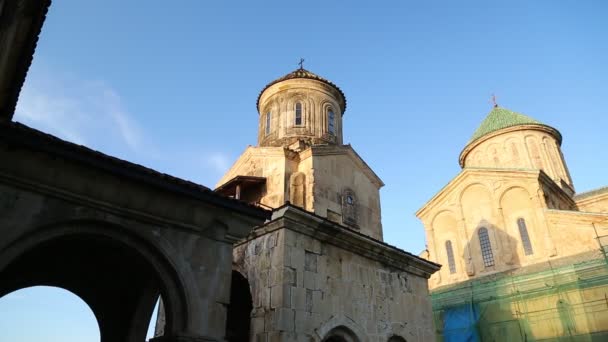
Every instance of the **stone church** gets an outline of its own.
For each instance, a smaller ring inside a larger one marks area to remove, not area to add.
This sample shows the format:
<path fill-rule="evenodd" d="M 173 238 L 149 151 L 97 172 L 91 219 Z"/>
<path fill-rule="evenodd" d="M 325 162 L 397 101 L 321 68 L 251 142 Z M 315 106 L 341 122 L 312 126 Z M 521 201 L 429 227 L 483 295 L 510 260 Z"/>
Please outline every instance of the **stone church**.
<path fill-rule="evenodd" d="M 346 97 L 337 85 L 313 73 L 300 68 L 268 84 L 261 92 L 257 100 L 259 117 L 257 146 L 249 146 L 219 182 L 215 192 L 273 209 L 272 218 L 254 229 L 248 237 L 236 243 L 233 252 L 233 283 L 231 304 L 228 309 L 228 341 L 429 341 L 435 339 L 426 279 L 440 266 L 383 242 L 379 190 L 385 184 L 349 144 L 343 144 L 343 118 L 346 108 Z"/>
<path fill-rule="evenodd" d="M 144 342 L 149 322 L 157 300 L 162 298 L 154 342 L 249 341 L 427 341 L 435 339 L 427 280 L 441 266 L 382 242 L 379 194 L 382 181 L 349 145 L 343 145 L 342 118 L 346 108 L 346 98 L 336 85 L 301 68 L 269 84 L 257 99 L 260 116 L 258 147 L 249 147 L 214 190 L 71 143 L 13 121 L 16 104 L 51 1 L 26 0 L 0 2 L 0 161 L 0 297 L 30 286 L 55 286 L 71 292 L 86 302 L 98 321 L 101 342 Z"/>
<path fill-rule="evenodd" d="M 416 214 L 424 225 L 428 247 L 422 256 L 445 266 L 430 278 L 436 326 L 439 336 L 447 341 L 527 341 L 538 340 L 599 341 L 608 338 L 608 276 L 605 247 L 608 243 L 608 187 L 585 193 L 577 193 L 561 150 L 562 136 L 558 130 L 522 114 L 495 105 L 462 151 L 459 160 L 462 171 L 425 204 Z"/>

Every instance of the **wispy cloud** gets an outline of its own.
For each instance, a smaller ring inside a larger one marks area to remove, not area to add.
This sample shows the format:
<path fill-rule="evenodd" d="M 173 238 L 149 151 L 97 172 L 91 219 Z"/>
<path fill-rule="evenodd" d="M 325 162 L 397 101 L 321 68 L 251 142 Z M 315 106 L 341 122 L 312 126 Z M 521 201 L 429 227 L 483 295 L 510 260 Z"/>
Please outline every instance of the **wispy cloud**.
<path fill-rule="evenodd" d="M 171 140 L 160 141 L 147 139 L 144 128 L 129 111 L 126 103 L 117 90 L 105 82 L 97 80 L 83 80 L 57 71 L 42 70 L 38 68 L 28 76 L 17 106 L 15 120 L 67 140 L 122 158 L 139 163 L 173 175 L 211 186 L 227 171 L 234 161 L 235 156 L 220 149 L 197 145 L 197 141 L 183 142 L 178 146 Z M 172 136 L 164 136 L 166 140 Z"/>
<path fill-rule="evenodd" d="M 127 110 L 123 100 L 116 90 L 104 82 L 83 80 L 67 77 L 58 73 L 46 72 L 38 72 L 29 77 L 25 84 L 17 106 L 15 119 L 36 128 L 73 142 L 102 150 L 119 145 L 126 146 L 131 152 L 140 153 L 151 153 L 144 150 L 142 130 Z"/>

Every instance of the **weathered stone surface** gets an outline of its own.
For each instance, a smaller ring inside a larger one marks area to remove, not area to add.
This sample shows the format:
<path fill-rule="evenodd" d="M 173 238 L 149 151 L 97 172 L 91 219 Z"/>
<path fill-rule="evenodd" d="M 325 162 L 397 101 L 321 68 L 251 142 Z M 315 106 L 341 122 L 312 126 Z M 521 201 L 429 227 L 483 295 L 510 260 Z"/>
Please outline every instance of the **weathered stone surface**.
<path fill-rule="evenodd" d="M 404 309 L 413 307 L 431 314 L 426 280 L 439 266 L 382 243 L 382 233 L 379 190 L 384 184 L 350 145 L 342 145 L 342 113 L 345 105 L 343 95 L 331 84 L 314 77 L 294 77 L 296 72 L 264 89 L 259 98 L 260 120 L 258 130 L 258 146 L 248 148 L 218 183 L 217 187 L 237 181 L 239 176 L 259 176 L 265 179 L 265 188 L 252 195 L 240 193 L 243 198 L 258 198 L 261 204 L 275 208 L 272 220 L 255 229 L 247 239 L 238 243 L 234 250 L 234 268 L 246 276 L 251 286 L 255 319 L 250 336 L 257 341 L 321 341 L 330 336 L 340 336 L 349 341 L 386 341 L 391 335 L 402 334 L 409 341 L 425 341 L 434 334 L 431 320 L 427 316 Z M 394 326 L 411 326 L 415 329 L 392 331 Z"/>
<path fill-rule="evenodd" d="M 45 135 L 18 124 L 0 124 L 0 244 L 0 296 L 26 286 L 47 285 L 62 287 L 77 294 L 88 304 L 98 319 L 104 341 L 120 341 L 144 339 L 152 310 L 159 295 L 163 296 L 166 327 L 159 329 L 171 341 L 204 341 L 221 340 L 225 332 L 226 304 L 229 298 L 233 241 L 245 236 L 256 223 L 263 221 L 265 215 L 254 216 L 225 207 L 233 204 L 249 211 L 253 208 L 225 198 L 218 197 L 205 188 L 188 186 L 144 168 L 108 157 Z"/>
<path fill-rule="evenodd" d="M 251 336 L 258 338 L 265 336 L 281 341 L 320 341 L 326 336 L 317 333 L 324 322 L 341 317 L 357 329 L 361 341 L 386 341 L 389 336 L 405 333 L 408 341 L 425 341 L 433 332 L 426 279 L 436 267 L 410 255 L 405 254 L 375 240 L 353 233 L 348 228 L 320 220 L 317 216 L 295 208 L 287 207 L 282 214 L 275 213 L 275 219 L 254 231 L 254 237 L 236 245 L 234 255 L 240 255 L 240 251 L 248 251 L 235 267 L 239 269 L 245 269 L 250 278 L 252 294 L 256 298 L 268 290 L 258 279 L 263 270 L 270 270 L 265 262 L 253 250 L 251 246 L 258 245 L 272 234 L 277 234 L 277 247 L 287 241 L 295 241 L 294 246 L 284 248 L 280 252 L 285 254 L 284 259 L 282 286 L 271 287 L 272 300 L 269 307 L 257 301 L 253 312 L 265 314 L 270 325 L 253 324 Z M 376 250 L 378 254 L 361 255 L 360 250 Z M 394 258 L 390 263 L 382 258 L 391 254 Z M 270 249 L 271 255 L 280 251 L 275 247 Z M 320 254 L 308 251 L 312 245 Z M 293 278 L 294 273 L 297 278 L 303 277 L 303 281 Z M 415 271 L 411 266 L 418 263 Z M 402 327 L 416 327 L 411 330 Z M 422 315 L 426 310 L 429 315 Z M 400 327 L 397 332 L 393 327 Z"/>

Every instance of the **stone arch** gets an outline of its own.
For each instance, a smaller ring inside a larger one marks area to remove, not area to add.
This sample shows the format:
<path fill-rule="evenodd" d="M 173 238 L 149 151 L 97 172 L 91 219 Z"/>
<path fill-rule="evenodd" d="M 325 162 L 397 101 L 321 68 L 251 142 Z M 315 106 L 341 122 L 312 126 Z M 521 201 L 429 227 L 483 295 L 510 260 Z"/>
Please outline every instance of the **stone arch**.
<path fill-rule="evenodd" d="M 521 144 L 520 139 L 515 137 L 511 137 L 506 139 L 504 143 L 504 150 L 507 151 L 510 159 L 511 167 L 522 167 L 526 164 L 522 161 L 522 157 Z"/>
<path fill-rule="evenodd" d="M 492 160 L 492 165 L 495 167 L 499 167 L 503 164 L 503 160 L 501 160 L 501 155 L 504 155 L 501 150 L 501 146 L 498 142 L 493 142 L 488 145 L 486 150 L 487 152 L 486 154 L 488 158 Z"/>
<path fill-rule="evenodd" d="M 470 275 L 474 274 L 476 270 L 483 270 L 486 268 L 481 259 L 481 249 L 478 236 L 478 229 L 484 227 L 490 230 L 489 237 L 493 248 L 499 247 L 494 235 L 495 229 L 493 221 L 494 217 L 494 204 L 492 195 L 490 189 L 485 185 L 481 183 L 472 183 L 465 187 L 460 195 L 460 202 L 468 241 L 465 248 L 465 256 L 467 256 L 466 265 L 467 273 Z"/>
<path fill-rule="evenodd" d="M 467 225 L 476 225 L 478 221 L 491 218 L 492 212 L 492 205 L 493 201 L 490 189 L 484 184 L 476 182 L 468 185 L 462 190 L 459 197 L 459 201 L 463 211 L 463 217 Z"/>
<path fill-rule="evenodd" d="M 529 135 L 528 134 L 525 138 L 526 147 L 532 163 L 532 167 L 536 169 L 543 169 L 543 164 L 542 157 L 539 144 L 535 136 Z"/>
<path fill-rule="evenodd" d="M 293 128 L 297 127 L 304 128 L 308 131 L 310 130 L 313 123 L 312 119 L 315 113 L 315 109 L 314 107 L 315 103 L 313 99 L 298 91 L 293 93 L 292 93 L 287 97 L 285 114 L 287 121 L 286 127 L 290 127 Z M 301 103 L 302 107 L 302 122 L 301 126 L 295 126 L 295 109 L 296 103 Z"/>
<path fill-rule="evenodd" d="M 524 258 L 522 247 L 523 240 L 518 223 L 519 218 L 525 220 L 526 232 L 529 237 L 533 251 L 538 238 L 536 230 L 536 216 L 534 212 L 532 199 L 529 191 L 521 186 L 511 186 L 504 191 L 500 197 L 500 204 L 503 216 L 505 229 L 509 236 L 516 246 L 512 246 L 513 250 L 517 250 L 517 256 Z"/>
<path fill-rule="evenodd" d="M 79 297 L 91 308 L 99 324 L 101 342 L 113 341 L 144 340 L 152 313 L 159 296 L 163 296 L 166 319 L 165 333 L 173 334 L 184 329 L 188 322 L 188 308 L 183 283 L 175 266 L 160 248 L 141 236 L 129 232 L 123 227 L 100 221 L 69 221 L 41 227 L 13 242 L 0 253 L 0 278 L 8 280 L 0 283 L 0 296 L 24 288 L 38 285 L 53 286 L 67 290 Z"/>
<path fill-rule="evenodd" d="M 460 263 L 464 256 L 459 243 L 458 234 L 458 221 L 455 214 L 448 210 L 442 210 L 434 216 L 431 222 L 431 226 L 435 235 L 435 254 L 438 259 L 437 262 L 438 262 L 445 266 L 449 266 L 450 265 L 448 252 L 446 248 L 446 243 L 450 241 L 452 251 L 454 259 L 454 264 L 456 268 L 456 274 L 462 269 Z M 451 274 L 448 267 L 444 267 L 439 271 L 447 276 Z"/>
<path fill-rule="evenodd" d="M 340 109 L 338 105 L 329 100 L 325 99 L 320 102 L 319 109 L 320 110 L 319 117 L 320 121 L 318 127 L 325 135 L 325 133 L 329 134 L 329 119 L 327 116 L 328 111 L 331 109 L 334 113 L 334 132 L 333 134 L 336 139 L 341 135 L 341 120 Z"/>
<path fill-rule="evenodd" d="M 515 205 L 518 207 L 530 207 L 524 203 L 518 202 L 512 203 L 506 203 L 506 196 L 514 192 L 520 192 L 520 199 L 525 199 L 528 201 L 531 199 L 530 192 L 522 186 L 517 185 L 513 185 L 508 187 L 501 193 L 499 197 L 499 201 L 501 208 L 505 209 L 505 206 L 511 206 Z"/>
<path fill-rule="evenodd" d="M 276 100 L 272 100 L 267 103 L 263 107 L 259 114 L 259 133 L 261 138 L 264 139 L 267 137 L 274 135 L 278 132 L 281 113 L 280 112 L 280 107 Z M 266 117 L 269 112 L 271 113 L 270 124 L 270 131 L 268 135 L 265 130 L 267 126 Z"/>
<path fill-rule="evenodd" d="M 302 172 L 295 172 L 290 177 L 290 202 L 295 206 L 301 207 L 301 208 L 305 209 L 306 197 L 306 175 Z"/>
<path fill-rule="evenodd" d="M 396 335 L 392 335 L 388 340 L 388 342 L 408 342 L 403 337 Z"/>
<path fill-rule="evenodd" d="M 37 285 L 19 289 L 0 297 L 0 319 L 8 318 L 13 322 L 17 322 L 21 324 L 9 325 L 7 321 L 2 321 L 2 340 L 15 341 L 26 341 L 26 337 L 32 338 L 32 334 L 28 329 L 36 328 L 37 323 L 41 321 L 49 321 L 77 322 L 79 327 L 75 328 L 86 333 L 88 341 L 100 341 L 100 328 L 98 319 L 88 304 L 79 296 L 73 292 L 59 287 Z M 45 331 L 39 334 L 45 334 L 43 340 L 60 341 L 65 338 L 66 332 L 62 329 L 51 329 L 51 331 Z M 30 303 L 18 308 L 23 303 L 22 298 L 35 298 L 45 300 L 36 302 L 30 299 Z M 55 304 L 61 304 L 60 309 Z"/>
<path fill-rule="evenodd" d="M 326 342 L 344 341 L 349 342 L 368 342 L 368 340 L 362 329 L 352 319 L 342 316 L 333 316 L 321 326 L 316 331 L 315 341 Z M 332 337 L 337 338 L 333 340 L 328 339 Z M 342 340 L 338 338 L 344 338 Z"/>
<path fill-rule="evenodd" d="M 359 342 L 359 340 L 355 334 L 348 328 L 343 326 L 340 326 L 333 329 L 323 338 L 322 342 Z"/>
<path fill-rule="evenodd" d="M 559 179 L 558 171 L 556 168 L 556 161 L 552 153 L 551 148 L 552 150 L 551 141 L 552 139 L 545 135 L 541 138 L 542 145 L 541 143 L 544 156 L 544 160 L 546 161 L 546 169 L 551 178 L 555 179 Z"/>
<path fill-rule="evenodd" d="M 250 285 L 246 277 L 240 272 L 233 270 L 232 273 L 230 297 L 230 303 L 227 309 L 226 330 L 225 339 L 229 342 L 249 342 L 251 333 L 251 314 L 253 307 L 253 303 Z"/>

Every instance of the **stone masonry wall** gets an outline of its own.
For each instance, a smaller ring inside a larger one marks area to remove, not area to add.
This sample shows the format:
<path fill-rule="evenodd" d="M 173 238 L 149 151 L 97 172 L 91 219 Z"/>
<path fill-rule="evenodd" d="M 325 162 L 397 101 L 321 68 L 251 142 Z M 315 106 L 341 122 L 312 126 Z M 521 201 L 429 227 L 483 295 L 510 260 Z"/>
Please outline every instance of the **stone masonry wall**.
<path fill-rule="evenodd" d="M 252 324 L 252 341 L 321 341 L 331 329 L 341 326 L 348 328 L 362 341 L 378 342 L 388 341 L 389 337 L 396 335 L 404 337 L 408 341 L 432 341 L 434 337 L 431 315 L 431 306 L 425 278 L 394 269 L 389 266 L 289 229 L 281 228 L 237 246 L 234 250 L 236 269 L 241 271 L 248 279 L 251 285 L 253 301 Z"/>

